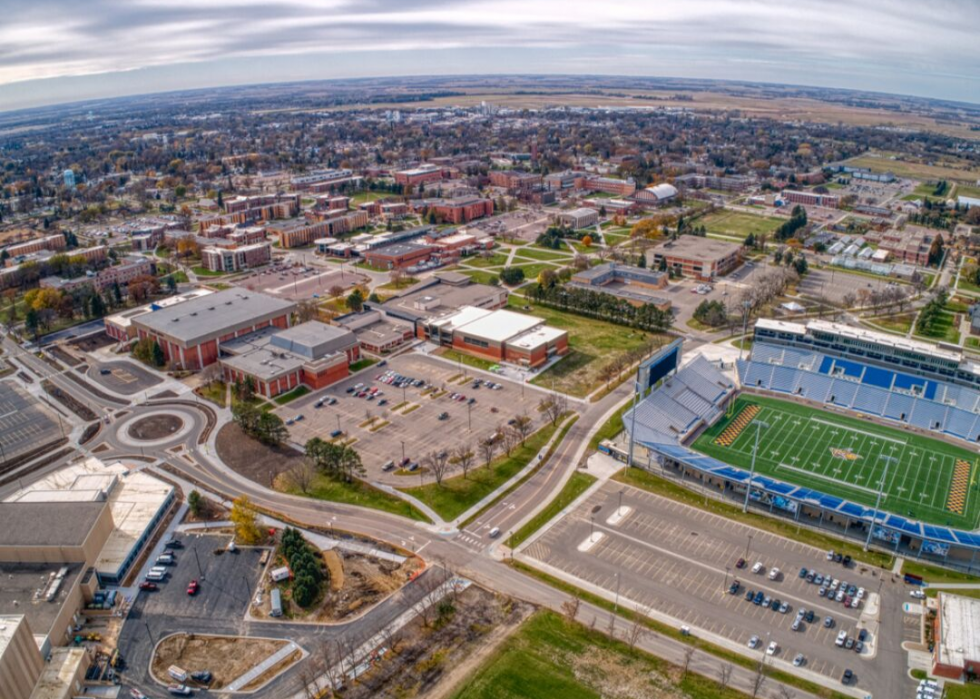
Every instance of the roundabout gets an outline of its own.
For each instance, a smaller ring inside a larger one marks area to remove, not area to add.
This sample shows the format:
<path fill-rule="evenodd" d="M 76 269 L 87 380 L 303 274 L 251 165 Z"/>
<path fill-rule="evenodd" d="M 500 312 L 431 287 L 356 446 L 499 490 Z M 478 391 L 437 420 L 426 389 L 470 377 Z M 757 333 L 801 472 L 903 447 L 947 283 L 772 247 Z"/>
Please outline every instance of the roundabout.
<path fill-rule="evenodd" d="M 185 441 L 185 437 L 199 424 L 199 416 L 192 410 L 178 406 L 140 411 L 115 426 L 114 439 L 121 445 L 140 448 L 171 446 Z"/>

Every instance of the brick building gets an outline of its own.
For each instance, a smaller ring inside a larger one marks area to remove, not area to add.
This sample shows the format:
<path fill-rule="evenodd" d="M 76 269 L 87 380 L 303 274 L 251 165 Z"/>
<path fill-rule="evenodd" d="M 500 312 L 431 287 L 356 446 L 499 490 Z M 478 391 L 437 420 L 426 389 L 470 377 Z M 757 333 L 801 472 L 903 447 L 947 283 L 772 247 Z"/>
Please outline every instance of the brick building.
<path fill-rule="evenodd" d="M 201 251 L 201 257 L 203 266 L 211 271 L 232 272 L 256 267 L 267 264 L 272 260 L 271 243 L 266 242 L 232 248 L 209 247 Z"/>
<path fill-rule="evenodd" d="M 554 217 L 557 224 L 575 230 L 595 226 L 599 220 L 599 214 L 597 210 L 591 208 L 583 207 L 557 213 Z"/>
<path fill-rule="evenodd" d="M 349 376 L 349 364 L 360 360 L 360 345 L 355 335 L 348 329 L 315 321 L 311 321 L 286 329 L 270 326 L 221 344 L 220 364 L 225 382 L 250 379 L 254 382 L 256 392 L 270 398 L 304 385 L 314 390 L 321 389 Z"/>
<path fill-rule="evenodd" d="M 541 175 L 520 170 L 493 170 L 489 172 L 489 180 L 491 185 L 504 188 L 511 192 L 529 191 L 542 184 L 543 180 Z"/>
<path fill-rule="evenodd" d="M 460 197 L 458 198 L 446 199 L 426 200 L 423 206 L 436 215 L 442 221 L 458 225 L 467 223 L 473 220 L 493 215 L 494 204 L 490 198 L 470 197 Z"/>
<path fill-rule="evenodd" d="M 800 204 L 806 206 L 814 206 L 837 209 L 838 208 L 840 199 L 838 196 L 826 194 L 819 194 L 812 192 L 808 192 L 792 190 L 785 190 L 780 194 L 784 201 L 794 204 Z"/>
<path fill-rule="evenodd" d="M 403 269 L 428 260 L 436 250 L 433 246 L 414 243 L 395 243 L 395 244 L 370 250 L 364 253 L 365 260 L 369 265 L 378 269 Z"/>
<path fill-rule="evenodd" d="M 290 318 L 296 306 L 293 302 L 263 294 L 236 289 L 230 289 L 196 299 L 132 319 L 138 339 L 153 339 L 160 344 L 167 362 L 179 368 L 197 370 L 218 361 L 222 344 L 269 326 L 284 329 L 290 327 Z"/>
<path fill-rule="evenodd" d="M 662 261 L 666 261 L 666 267 L 682 276 L 696 279 L 700 281 L 712 281 L 718 277 L 726 275 L 738 267 L 742 261 L 742 246 L 738 244 L 694 236 L 682 235 L 675 241 L 667 241 L 646 252 L 649 269 L 660 269 Z"/>
<path fill-rule="evenodd" d="M 442 167 L 432 164 L 422 164 L 416 167 L 395 172 L 394 177 L 395 182 L 406 187 L 417 187 L 428 183 L 443 180 L 445 172 Z"/>

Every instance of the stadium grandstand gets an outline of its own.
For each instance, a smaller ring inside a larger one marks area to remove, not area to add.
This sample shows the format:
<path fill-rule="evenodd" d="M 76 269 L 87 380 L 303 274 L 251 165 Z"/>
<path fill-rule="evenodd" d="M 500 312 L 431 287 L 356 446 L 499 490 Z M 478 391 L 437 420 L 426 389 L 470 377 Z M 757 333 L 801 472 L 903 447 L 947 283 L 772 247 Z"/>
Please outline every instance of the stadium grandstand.
<path fill-rule="evenodd" d="M 761 319 L 756 325 L 750 357 L 726 365 L 700 355 L 684 363 L 678 345 L 663 349 L 641 365 L 633 407 L 622 416 L 627 442 L 604 442 L 599 449 L 636 467 L 647 469 L 759 509 L 910 556 L 970 570 L 980 567 L 980 462 L 976 446 L 980 441 L 980 368 L 953 347 L 920 342 L 819 320 L 803 324 Z"/>

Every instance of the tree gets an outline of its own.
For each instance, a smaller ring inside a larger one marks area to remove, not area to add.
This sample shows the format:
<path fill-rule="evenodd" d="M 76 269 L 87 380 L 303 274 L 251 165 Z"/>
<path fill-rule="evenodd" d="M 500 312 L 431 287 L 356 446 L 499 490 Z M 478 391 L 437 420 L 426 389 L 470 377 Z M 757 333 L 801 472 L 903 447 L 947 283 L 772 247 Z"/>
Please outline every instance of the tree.
<path fill-rule="evenodd" d="M 524 445 L 527 437 L 533 430 L 533 420 L 525 413 L 514 418 L 512 428 L 517 435 L 522 446 Z"/>
<path fill-rule="evenodd" d="M 522 267 L 506 267 L 501 270 L 500 275 L 500 281 L 509 286 L 517 286 L 525 280 L 525 273 Z"/>
<path fill-rule="evenodd" d="M 462 445 L 454 449 L 449 463 L 459 466 L 463 473 L 463 477 L 466 478 L 475 456 L 473 450 L 467 445 Z"/>
<path fill-rule="evenodd" d="M 319 314 L 319 309 L 316 302 L 310 299 L 306 299 L 299 302 L 296 312 L 297 318 L 300 323 L 308 322 L 316 319 Z"/>
<path fill-rule="evenodd" d="M 260 412 L 256 430 L 256 436 L 264 443 L 276 446 L 280 445 L 288 439 L 289 433 L 282 419 L 277 415 L 267 412 Z"/>
<path fill-rule="evenodd" d="M 541 270 L 537 277 L 537 283 L 541 286 L 552 286 L 557 282 L 558 276 L 556 272 L 552 269 L 546 268 Z"/>
<path fill-rule="evenodd" d="M 437 485 L 441 486 L 442 481 L 447 471 L 449 463 L 449 456 L 447 452 L 443 450 L 439 451 L 434 450 L 425 455 L 422 460 L 422 464 L 432 473 Z"/>
<path fill-rule="evenodd" d="M 541 400 L 539 404 L 540 411 L 544 413 L 551 423 L 555 425 L 567 411 L 567 397 L 562 394 L 554 394 Z"/>
<path fill-rule="evenodd" d="M 40 314 L 32 308 L 29 308 L 25 317 L 25 329 L 34 336 L 35 342 L 38 339 L 41 322 Z"/>
<path fill-rule="evenodd" d="M 561 609 L 563 614 L 568 621 L 569 622 L 574 622 L 577 618 L 581 601 L 578 596 L 573 596 L 561 604 Z"/>
<path fill-rule="evenodd" d="M 261 532 L 257 523 L 257 515 L 247 495 L 241 495 L 233 501 L 230 519 L 234 525 L 237 540 L 246 545 L 255 545 L 261 540 Z"/>
<path fill-rule="evenodd" d="M 492 435 L 479 442 L 480 450 L 484 460 L 485 466 L 489 468 L 493 460 L 497 447 L 496 435 Z"/>
<path fill-rule="evenodd" d="M 154 341 L 151 350 L 151 361 L 153 365 L 159 368 L 164 366 L 166 359 L 162 348 L 158 342 Z"/>
<path fill-rule="evenodd" d="M 581 238 L 581 243 L 584 247 L 589 248 L 593 245 L 593 240 L 590 235 L 586 235 Z"/>
<path fill-rule="evenodd" d="M 355 288 L 348 296 L 345 301 L 347 308 L 354 312 L 359 312 L 363 309 L 364 297 L 360 289 Z"/>
<path fill-rule="evenodd" d="M 188 504 L 190 512 L 196 517 L 200 516 L 202 514 L 204 507 L 204 501 L 200 493 L 195 489 L 188 494 Z"/>

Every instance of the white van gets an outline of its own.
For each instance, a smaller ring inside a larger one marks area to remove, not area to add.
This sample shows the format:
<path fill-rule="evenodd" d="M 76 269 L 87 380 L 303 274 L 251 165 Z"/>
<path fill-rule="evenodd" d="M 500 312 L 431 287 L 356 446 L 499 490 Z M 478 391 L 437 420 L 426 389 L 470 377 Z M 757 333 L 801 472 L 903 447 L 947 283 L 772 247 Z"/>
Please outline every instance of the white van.
<path fill-rule="evenodd" d="M 494 539 L 500 536 L 500 531 L 499 527 L 495 527 L 490 530 L 489 535 L 490 538 Z"/>

